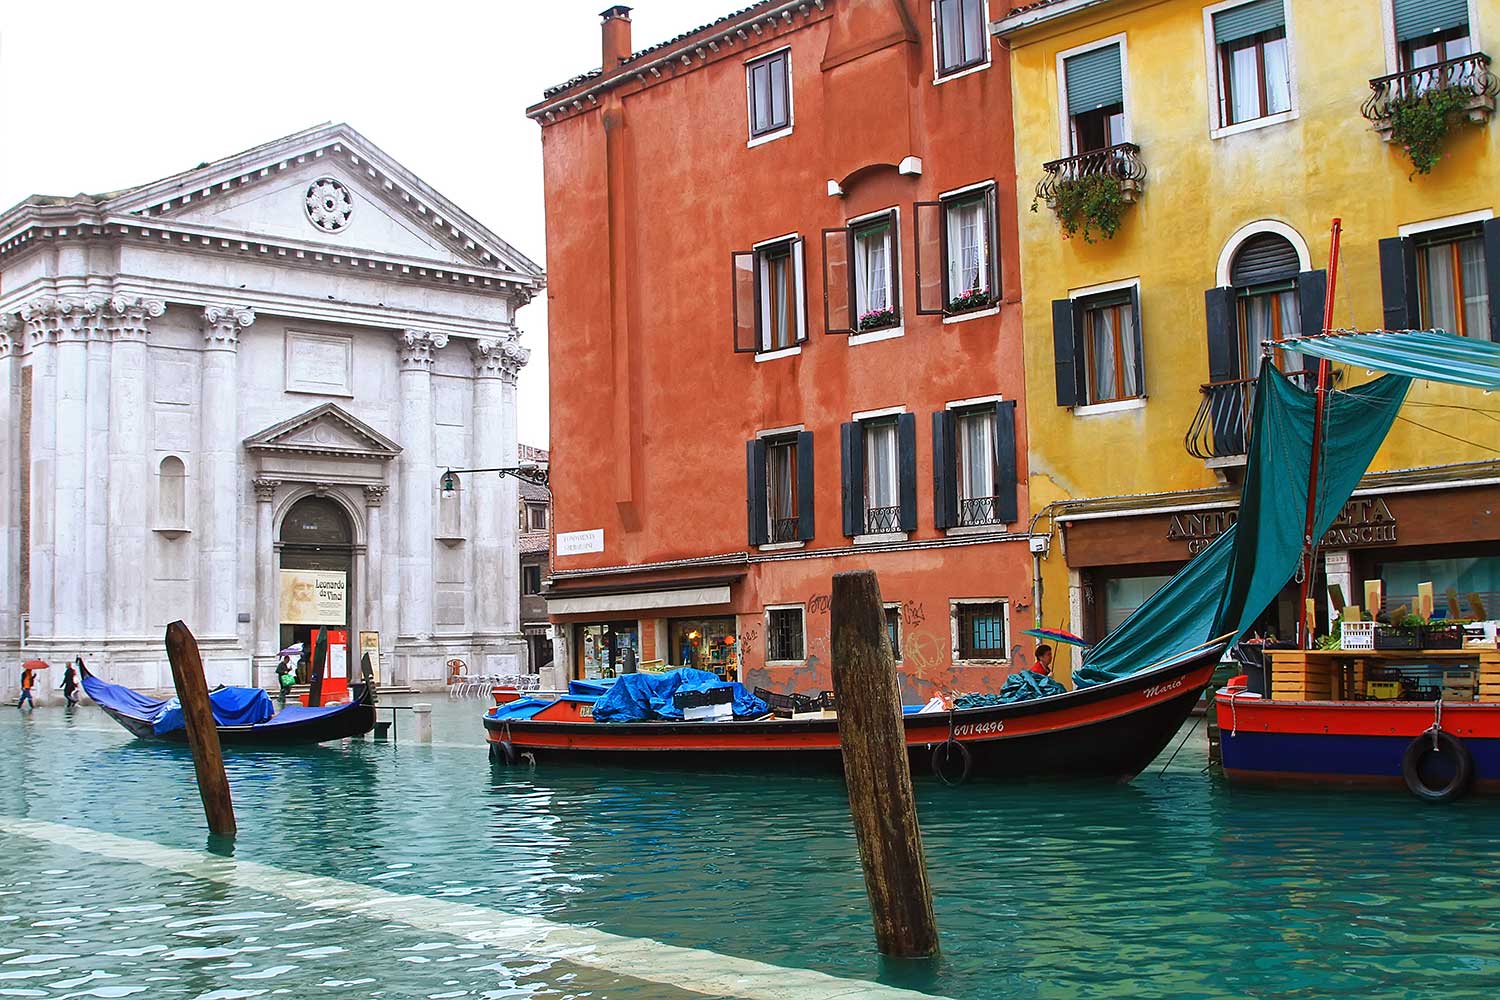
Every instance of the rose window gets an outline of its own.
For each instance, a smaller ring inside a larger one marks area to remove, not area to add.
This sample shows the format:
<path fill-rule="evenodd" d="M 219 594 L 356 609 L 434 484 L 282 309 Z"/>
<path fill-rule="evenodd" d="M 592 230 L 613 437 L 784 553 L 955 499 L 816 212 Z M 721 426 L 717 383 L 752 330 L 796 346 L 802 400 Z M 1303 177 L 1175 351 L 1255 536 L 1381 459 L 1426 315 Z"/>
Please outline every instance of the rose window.
<path fill-rule="evenodd" d="M 320 230 L 330 233 L 340 232 L 348 226 L 353 208 L 352 195 L 345 185 L 330 177 L 323 177 L 312 183 L 306 191 L 305 206 L 309 220 Z"/>

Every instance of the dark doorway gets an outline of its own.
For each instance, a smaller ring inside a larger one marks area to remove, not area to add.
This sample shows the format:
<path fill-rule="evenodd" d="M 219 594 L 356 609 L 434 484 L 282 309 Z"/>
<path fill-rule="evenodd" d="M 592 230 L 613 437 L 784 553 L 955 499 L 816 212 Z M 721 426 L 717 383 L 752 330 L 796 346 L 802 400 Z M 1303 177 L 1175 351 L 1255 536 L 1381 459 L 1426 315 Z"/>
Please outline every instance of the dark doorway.
<path fill-rule="evenodd" d="M 310 496 L 297 501 L 284 517 L 280 533 L 280 565 L 283 570 L 311 570 L 342 573 L 345 583 L 344 621 L 323 623 L 328 627 L 351 630 L 352 580 L 354 545 L 353 525 L 344 509 L 334 501 L 324 497 Z M 310 635 L 316 625 L 305 623 L 283 623 L 280 627 L 281 649 L 301 641 L 305 650 L 310 649 Z M 299 671 L 298 682 L 306 682 L 307 678 Z"/>

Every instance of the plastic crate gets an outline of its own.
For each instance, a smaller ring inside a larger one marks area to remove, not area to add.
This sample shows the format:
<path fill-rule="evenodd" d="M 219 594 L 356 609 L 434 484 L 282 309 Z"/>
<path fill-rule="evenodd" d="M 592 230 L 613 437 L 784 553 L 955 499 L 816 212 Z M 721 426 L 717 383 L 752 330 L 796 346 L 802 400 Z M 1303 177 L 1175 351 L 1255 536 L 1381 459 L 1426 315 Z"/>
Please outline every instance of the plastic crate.
<path fill-rule="evenodd" d="M 1380 625 L 1374 632 L 1374 650 L 1417 650 L 1421 648 L 1422 638 L 1421 629 L 1417 627 Z"/>
<path fill-rule="evenodd" d="M 1463 626 L 1458 624 L 1447 624 L 1436 626 L 1422 626 L 1421 630 L 1422 638 L 1422 649 L 1462 649 L 1465 641 L 1465 631 Z"/>
<path fill-rule="evenodd" d="M 1345 621 L 1340 623 L 1340 647 L 1344 650 L 1375 650 L 1375 639 L 1376 623 L 1372 621 Z"/>
<path fill-rule="evenodd" d="M 701 690 L 679 691 L 673 695 L 674 706 L 680 710 L 685 710 L 721 705 L 732 704 L 733 698 L 733 690 L 730 686 Z"/>
<path fill-rule="evenodd" d="M 1365 684 L 1366 697 L 1379 700 L 1389 700 L 1401 698 L 1403 687 L 1401 681 L 1391 680 L 1368 680 Z"/>

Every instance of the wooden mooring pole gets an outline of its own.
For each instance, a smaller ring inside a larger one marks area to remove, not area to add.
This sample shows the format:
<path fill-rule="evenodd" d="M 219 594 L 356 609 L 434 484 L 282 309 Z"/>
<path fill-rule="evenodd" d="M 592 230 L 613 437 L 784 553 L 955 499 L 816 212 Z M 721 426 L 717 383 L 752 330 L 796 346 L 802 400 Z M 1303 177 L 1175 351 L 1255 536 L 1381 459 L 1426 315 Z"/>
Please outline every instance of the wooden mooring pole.
<path fill-rule="evenodd" d="M 200 654 L 195 637 L 180 619 L 167 627 L 165 641 L 178 698 L 182 709 L 198 785 L 210 832 L 217 835 L 235 836 L 237 830 L 228 781 L 225 773 L 220 743 L 212 711 Z"/>
<path fill-rule="evenodd" d="M 310 668 L 309 707 L 320 707 L 323 685 L 329 652 L 327 629 L 320 627 L 313 630 L 311 637 L 312 641 Z"/>
<path fill-rule="evenodd" d="M 909 958 L 937 955 L 939 944 L 907 754 L 898 681 L 876 574 L 870 570 L 836 573 L 831 590 L 832 675 L 846 784 L 879 951 L 886 956 Z"/>

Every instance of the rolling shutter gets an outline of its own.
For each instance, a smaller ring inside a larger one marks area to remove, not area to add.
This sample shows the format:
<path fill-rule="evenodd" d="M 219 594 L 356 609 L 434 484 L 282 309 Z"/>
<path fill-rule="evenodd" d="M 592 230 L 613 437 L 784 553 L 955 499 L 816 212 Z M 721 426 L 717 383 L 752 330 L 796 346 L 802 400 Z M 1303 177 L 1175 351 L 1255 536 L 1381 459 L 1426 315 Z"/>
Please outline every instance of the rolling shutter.
<path fill-rule="evenodd" d="M 798 432 L 796 444 L 797 456 L 798 505 L 799 523 L 798 538 L 803 541 L 811 541 L 815 534 L 814 450 L 812 432 Z"/>
<path fill-rule="evenodd" d="M 951 411 L 941 410 L 932 414 L 933 450 L 934 527 L 941 530 L 957 525 L 956 477 L 955 421 Z"/>
<path fill-rule="evenodd" d="M 841 479 L 843 530 L 846 536 L 852 537 L 863 533 L 865 517 L 864 498 L 864 438 L 863 427 L 858 421 L 841 424 Z"/>
<path fill-rule="evenodd" d="M 1119 44 L 1110 44 L 1063 60 L 1069 116 L 1074 116 L 1124 102 L 1121 69 L 1121 53 Z"/>
<path fill-rule="evenodd" d="M 1298 274 L 1301 264 L 1296 249 L 1288 239 L 1276 233 L 1262 232 L 1248 237 L 1236 251 L 1231 265 L 1230 284 L 1241 288 L 1291 279 Z"/>
<path fill-rule="evenodd" d="M 1284 27 L 1285 19 L 1283 0 L 1252 0 L 1252 2 L 1215 14 L 1213 18 L 1216 45 L 1228 43 Z"/>
<path fill-rule="evenodd" d="M 1015 423 L 1016 403 L 1013 399 L 996 403 L 994 441 L 996 465 L 994 489 L 995 493 L 995 516 L 1001 523 L 1012 524 L 1018 520 L 1018 470 L 1016 428 Z"/>
<path fill-rule="evenodd" d="M 766 545 L 769 535 L 767 493 L 767 452 L 764 440 L 758 438 L 747 441 L 747 507 L 748 541 L 751 546 Z"/>
<path fill-rule="evenodd" d="M 1398 42 L 1404 42 L 1427 35 L 1468 25 L 1468 0 L 1394 0 L 1395 33 Z"/>
<path fill-rule="evenodd" d="M 901 531 L 914 532 L 917 528 L 916 475 L 916 419 L 914 413 L 901 413 L 897 419 L 897 440 Z"/>
<path fill-rule="evenodd" d="M 1379 240 L 1379 263 L 1382 291 L 1384 329 L 1390 330 L 1413 329 L 1419 324 L 1416 263 L 1414 243 L 1408 238 L 1393 237 Z"/>

